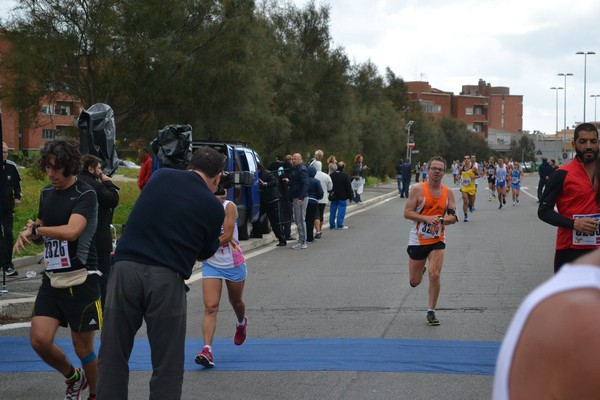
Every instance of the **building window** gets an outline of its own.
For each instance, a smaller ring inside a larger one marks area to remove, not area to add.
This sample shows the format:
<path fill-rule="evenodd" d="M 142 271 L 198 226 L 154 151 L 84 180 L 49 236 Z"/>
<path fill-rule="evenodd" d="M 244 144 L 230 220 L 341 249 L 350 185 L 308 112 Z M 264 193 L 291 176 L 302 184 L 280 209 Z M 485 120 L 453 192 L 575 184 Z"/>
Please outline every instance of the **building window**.
<path fill-rule="evenodd" d="M 476 106 L 474 109 L 474 114 L 477 115 L 483 115 L 483 107 L 481 106 Z"/>
<path fill-rule="evenodd" d="M 473 107 L 466 107 L 465 111 L 465 115 L 473 115 Z"/>
<path fill-rule="evenodd" d="M 52 105 L 44 105 L 42 108 L 42 112 L 47 115 L 51 115 L 54 114 L 54 106 Z"/>
<path fill-rule="evenodd" d="M 436 104 L 431 101 L 421 101 L 421 108 L 423 112 L 432 113 L 441 113 L 442 109 L 441 105 Z"/>
<path fill-rule="evenodd" d="M 56 105 L 56 111 L 58 115 L 72 115 L 72 103 L 66 102 L 58 102 Z"/>
<path fill-rule="evenodd" d="M 43 129 L 42 132 L 42 139 L 45 140 L 50 140 L 55 138 L 56 136 L 56 130 L 52 129 Z"/>

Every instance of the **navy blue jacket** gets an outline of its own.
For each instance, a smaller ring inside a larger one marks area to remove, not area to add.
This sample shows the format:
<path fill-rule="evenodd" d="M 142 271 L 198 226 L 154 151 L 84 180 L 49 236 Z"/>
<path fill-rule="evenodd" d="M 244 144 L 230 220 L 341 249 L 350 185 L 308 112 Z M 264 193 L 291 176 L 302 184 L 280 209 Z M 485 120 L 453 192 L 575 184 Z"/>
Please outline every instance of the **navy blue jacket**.
<path fill-rule="evenodd" d="M 114 261 L 130 261 L 150 265 L 162 266 L 177 271 L 185 280 L 190 277 L 196 260 L 204 260 L 211 257 L 219 247 L 219 238 L 225 214 L 223 205 L 209 189 L 201 176 L 194 172 L 164 168 L 157 170 L 142 191 L 130 214 L 122 235 L 117 244 Z"/>
<path fill-rule="evenodd" d="M 303 199 L 307 197 L 308 188 L 309 184 L 309 178 L 308 171 L 307 167 L 303 164 L 298 164 L 292 168 L 290 179 L 289 192 L 290 190 L 290 199 Z"/>

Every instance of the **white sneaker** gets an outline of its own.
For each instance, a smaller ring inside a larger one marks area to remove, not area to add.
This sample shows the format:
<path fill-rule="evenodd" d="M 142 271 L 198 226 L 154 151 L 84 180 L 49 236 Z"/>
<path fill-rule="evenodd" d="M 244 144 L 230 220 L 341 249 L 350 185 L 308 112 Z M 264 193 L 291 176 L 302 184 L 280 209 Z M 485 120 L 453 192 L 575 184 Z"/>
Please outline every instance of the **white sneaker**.
<path fill-rule="evenodd" d="M 308 245 L 305 243 L 298 243 L 294 245 L 291 248 L 294 250 L 304 249 L 308 248 Z"/>

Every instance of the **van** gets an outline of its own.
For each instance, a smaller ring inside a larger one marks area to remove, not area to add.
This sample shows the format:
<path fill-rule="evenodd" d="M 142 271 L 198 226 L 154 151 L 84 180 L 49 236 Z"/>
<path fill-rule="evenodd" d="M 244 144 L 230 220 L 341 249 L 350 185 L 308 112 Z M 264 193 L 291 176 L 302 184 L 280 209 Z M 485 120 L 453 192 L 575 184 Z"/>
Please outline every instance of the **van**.
<path fill-rule="evenodd" d="M 252 224 L 259 220 L 260 212 L 260 199 L 258 170 L 257 165 L 260 160 L 259 154 L 249 147 L 247 143 L 240 142 L 200 141 L 192 141 L 192 147 L 193 151 L 203 146 L 207 146 L 213 148 L 227 157 L 225 171 L 230 174 L 231 185 L 227 189 L 227 199 L 235 203 L 237 207 L 238 215 L 238 235 L 240 240 L 248 240 L 251 234 Z"/>

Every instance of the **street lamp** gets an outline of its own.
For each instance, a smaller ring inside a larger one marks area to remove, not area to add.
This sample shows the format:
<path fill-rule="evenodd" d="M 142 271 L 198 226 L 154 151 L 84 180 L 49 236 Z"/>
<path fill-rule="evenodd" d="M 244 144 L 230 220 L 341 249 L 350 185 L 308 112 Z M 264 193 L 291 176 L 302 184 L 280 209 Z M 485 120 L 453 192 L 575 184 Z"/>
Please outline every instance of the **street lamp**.
<path fill-rule="evenodd" d="M 563 87 L 552 87 L 549 89 L 557 91 L 556 92 L 556 132 L 558 135 L 558 90 L 563 90 Z"/>
<path fill-rule="evenodd" d="M 566 112 L 566 107 L 567 85 L 566 87 L 567 81 L 567 76 L 573 76 L 573 74 L 571 73 L 558 73 L 557 76 L 564 76 L 564 130 L 563 141 L 567 141 L 567 133 Z"/>
<path fill-rule="evenodd" d="M 586 122 L 586 79 L 587 59 L 587 55 L 593 55 L 597 53 L 589 51 L 587 52 L 579 51 L 575 53 L 577 54 L 575 55 L 584 55 L 584 94 L 583 115 L 583 121 L 581 122 Z"/>
<path fill-rule="evenodd" d="M 405 129 L 407 130 L 407 154 L 406 159 L 408 159 L 410 165 L 411 161 L 410 136 L 410 131 L 411 127 L 414 123 L 413 119 L 412 121 L 411 119 L 406 125 Z"/>
<path fill-rule="evenodd" d="M 594 111 L 595 109 L 594 116 L 594 124 L 598 123 L 597 122 L 596 112 L 597 98 L 600 97 L 600 95 L 596 94 L 591 95 L 589 96 L 594 98 Z"/>

